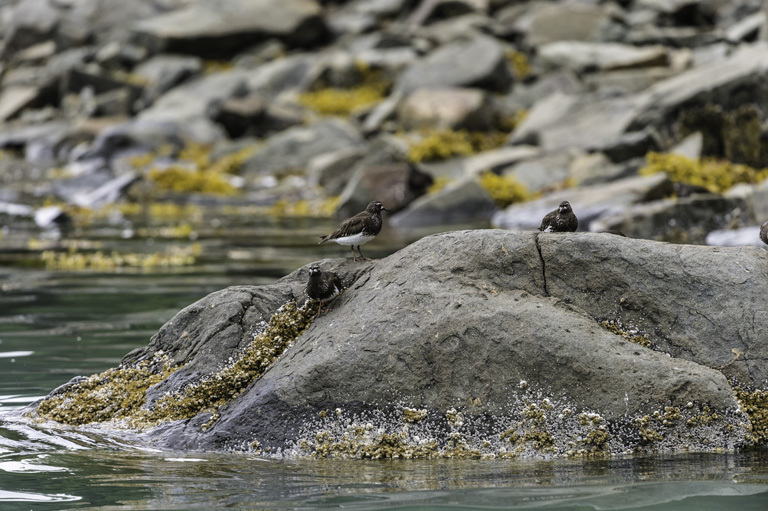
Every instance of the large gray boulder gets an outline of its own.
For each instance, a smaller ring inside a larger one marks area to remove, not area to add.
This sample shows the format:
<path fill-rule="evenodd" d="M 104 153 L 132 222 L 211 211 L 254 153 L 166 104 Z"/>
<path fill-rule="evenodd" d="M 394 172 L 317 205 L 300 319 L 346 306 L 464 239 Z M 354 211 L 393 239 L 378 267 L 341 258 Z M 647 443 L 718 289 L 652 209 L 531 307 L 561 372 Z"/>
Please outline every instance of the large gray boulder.
<path fill-rule="evenodd" d="M 659 127 L 669 126 L 682 109 L 689 109 L 708 104 L 721 105 L 725 110 L 735 108 L 746 102 L 752 102 L 758 105 L 768 105 L 768 43 L 757 43 L 739 49 L 729 56 L 692 69 L 656 84 L 642 94 L 647 99 L 631 123 L 630 129 L 641 128 L 648 125 Z"/>
<path fill-rule="evenodd" d="M 244 162 L 243 171 L 244 175 L 249 177 L 288 172 L 306 169 L 312 159 L 320 155 L 334 152 L 345 149 L 363 147 L 365 143 L 363 138 L 353 125 L 343 120 L 335 118 L 327 118 L 306 126 L 296 126 L 280 132 L 266 139 L 264 146 L 255 154 Z"/>
<path fill-rule="evenodd" d="M 757 247 L 719 248 L 658 243 L 592 234 L 575 236 L 540 235 L 538 240 L 544 266 L 547 292 L 598 318 L 615 320 L 648 333 L 652 342 L 676 359 L 686 359 L 718 370 L 741 385 L 765 388 L 768 377 L 768 367 L 764 362 L 768 349 L 764 341 L 768 333 L 768 314 L 762 297 L 768 286 L 768 252 Z"/>
<path fill-rule="evenodd" d="M 583 230 L 621 230 L 627 226 L 616 222 L 602 222 L 598 228 L 593 228 L 590 224 L 606 218 L 625 218 L 626 212 L 631 211 L 634 205 L 659 200 L 673 193 L 673 186 L 666 174 L 661 173 L 650 176 L 636 176 L 604 184 L 555 191 L 534 200 L 510 205 L 505 210 L 497 212 L 492 219 L 492 226 L 515 230 L 520 229 L 537 229 L 544 215 L 556 208 L 561 201 L 569 200 L 579 220 L 579 227 Z M 648 232 L 637 233 L 633 230 L 627 233 L 639 237 Z"/>
<path fill-rule="evenodd" d="M 327 29 L 321 15 L 321 8 L 315 0 L 266 0 L 255 2 L 248 0 L 230 0 L 224 4 L 209 0 L 202 0 L 171 12 L 138 22 L 133 27 L 136 40 L 141 44 L 155 51 L 176 52 L 218 57 L 230 55 L 248 45 L 274 37 L 292 45 L 309 45 L 321 42 L 327 36 Z"/>
<path fill-rule="evenodd" d="M 324 315 L 319 315 L 256 380 L 229 402 L 186 419 L 163 423 L 143 435 L 155 445 L 175 449 L 251 449 L 287 455 L 371 456 L 510 455 L 552 456 L 597 451 L 608 452 L 732 449 L 745 443 L 748 419 L 739 409 L 732 386 L 766 386 L 766 313 L 760 304 L 768 289 L 768 252 L 752 247 L 730 249 L 676 245 L 590 233 L 560 234 L 482 230 L 449 232 L 424 238 L 387 258 L 363 264 L 345 260 L 320 260 L 323 270 L 335 270 L 348 288 Z M 243 286 L 219 291 L 186 308 L 161 329 L 148 346 L 125 357 L 124 367 L 162 354 L 182 367 L 147 392 L 146 401 L 150 407 L 171 393 L 216 375 L 232 363 L 284 302 L 305 300 L 306 266 L 268 287 Z"/>
<path fill-rule="evenodd" d="M 423 59 L 412 64 L 397 80 L 396 89 L 408 93 L 423 87 L 474 87 L 496 92 L 507 92 L 513 81 L 503 46 L 494 39 L 486 36 L 479 36 L 466 40 L 460 40 L 442 46 Z"/>

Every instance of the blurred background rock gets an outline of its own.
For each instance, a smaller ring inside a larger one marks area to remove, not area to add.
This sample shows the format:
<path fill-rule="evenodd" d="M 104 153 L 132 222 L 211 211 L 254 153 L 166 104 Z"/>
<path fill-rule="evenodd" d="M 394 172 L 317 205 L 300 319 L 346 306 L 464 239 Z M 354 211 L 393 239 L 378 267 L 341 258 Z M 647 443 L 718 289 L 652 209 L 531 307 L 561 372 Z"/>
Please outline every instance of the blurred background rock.
<path fill-rule="evenodd" d="M 586 0 L 534 1 L 496 0 L 136 0 L 3 0 L 0 4 L 2 74 L 0 84 L 0 222 L 5 249 L 31 249 L 30 238 L 76 236 L 89 226 L 104 225 L 125 238 L 158 235 L 159 229 L 171 229 L 175 237 L 230 236 L 237 218 L 337 219 L 356 213 L 374 196 L 395 212 L 386 222 L 400 245 L 425 233 L 467 226 L 535 230 L 544 214 L 566 198 L 580 219 L 580 230 L 621 231 L 626 236 L 695 244 L 759 245 L 758 227 L 768 216 L 768 10 L 760 0 Z"/>

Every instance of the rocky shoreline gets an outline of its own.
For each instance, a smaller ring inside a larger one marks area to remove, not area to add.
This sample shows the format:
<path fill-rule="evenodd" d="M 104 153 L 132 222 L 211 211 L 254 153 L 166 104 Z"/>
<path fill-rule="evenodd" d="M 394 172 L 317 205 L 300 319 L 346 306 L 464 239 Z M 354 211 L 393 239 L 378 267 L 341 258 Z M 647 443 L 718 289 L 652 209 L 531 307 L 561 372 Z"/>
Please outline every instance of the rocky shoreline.
<path fill-rule="evenodd" d="M 304 303 L 306 265 L 270 286 L 227 288 L 187 307 L 118 367 L 60 388 L 32 410 L 38 419 L 104 430 L 126 426 L 156 447 L 345 457 L 522 456 L 540 457 L 716 450 L 766 445 L 766 422 L 766 253 L 757 232 L 768 213 L 768 10 L 761 0 L 564 0 L 551 2 L 502 0 L 161 0 L 11 0 L 0 3 L 0 179 L 0 237 L 8 245 L 16 231 L 58 231 L 64 240 L 97 215 L 124 239 L 198 239 L 201 224 L 226 237 L 228 216 L 208 218 L 178 207 L 172 226 L 157 205 L 221 207 L 241 216 L 293 214 L 306 217 L 349 217 L 377 199 L 394 212 L 385 222 L 394 229 L 451 230 L 457 225 L 479 223 L 501 229 L 453 232 L 426 237 L 373 264 L 324 259 L 320 264 L 341 274 L 348 288 L 324 317 Z M 554 236 L 530 231 L 563 199 L 573 205 L 582 232 Z M 45 254 L 58 270 L 68 266 L 56 256 L 81 249 L 64 241 Z M 26 255 L 41 243 L 17 242 Z M 175 254 L 187 261 L 201 247 Z"/>
<path fill-rule="evenodd" d="M 328 313 L 315 318 L 316 307 L 304 302 L 307 266 L 266 287 L 242 286 L 221 290 L 182 310 L 153 337 L 148 346 L 128 354 L 119 368 L 69 384 L 28 410 L 33 418 L 106 430 L 129 427 L 154 447 L 189 450 L 246 450 L 282 456 L 385 457 L 536 457 L 609 455 L 644 452 L 716 451 L 766 445 L 765 313 L 759 306 L 768 281 L 768 256 L 763 249 L 684 246 L 592 233 L 557 234 L 480 230 L 431 235 L 384 259 L 368 263 L 337 259 L 319 261 L 320 267 L 338 272 L 347 287 Z"/>
<path fill-rule="evenodd" d="M 768 160 L 766 9 L 759 0 L 628 1 L 390 0 L 317 1 L 311 0 L 122 2 L 115 0 L 13 0 L 0 4 L 3 40 L 0 91 L 0 176 L 0 218 L 6 231 L 33 217 L 40 228 L 56 227 L 51 210 L 35 217 L 36 209 L 54 204 L 63 215 L 121 204 L 160 201 L 269 206 L 289 204 L 308 214 L 348 216 L 376 198 L 397 212 L 391 224 L 405 228 L 446 226 L 481 220 L 508 229 L 527 228 L 543 207 L 552 208 L 567 194 L 586 231 L 619 230 L 629 236 L 687 243 L 757 244 L 756 228 L 768 217 L 765 179 Z M 120 209 L 109 217 L 113 225 L 132 227 L 131 221 Z M 658 173 L 669 181 L 638 184 L 639 177 Z"/>

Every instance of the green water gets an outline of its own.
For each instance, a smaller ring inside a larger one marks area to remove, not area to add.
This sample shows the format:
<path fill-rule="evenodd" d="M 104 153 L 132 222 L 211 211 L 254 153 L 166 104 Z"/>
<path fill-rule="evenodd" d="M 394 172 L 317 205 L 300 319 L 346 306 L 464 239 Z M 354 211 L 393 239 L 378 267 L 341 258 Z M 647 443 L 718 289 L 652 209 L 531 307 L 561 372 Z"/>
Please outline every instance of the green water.
<path fill-rule="evenodd" d="M 115 366 L 128 351 L 146 344 L 153 333 L 178 310 L 213 291 L 232 285 L 270 283 L 300 266 L 323 257 L 347 256 L 347 248 L 314 244 L 315 236 L 329 229 L 328 222 L 297 221 L 292 225 L 265 223 L 195 238 L 203 250 L 195 265 L 149 272 L 124 267 L 112 272 L 77 271 L 67 272 L 46 271 L 22 234 L 10 232 L 0 242 L 0 510 L 129 509 L 396 509 L 717 510 L 768 510 L 768 453 L 690 454 L 661 457 L 632 457 L 604 460 L 502 461 L 498 460 L 368 461 L 263 459 L 253 455 L 164 452 L 84 429 L 45 429 L 17 418 L 17 411 L 75 376 L 89 375 Z M 144 252 L 192 241 L 122 238 L 116 230 L 95 229 L 79 235 L 79 241 L 99 241 L 100 250 L 123 252 Z M 383 257 L 408 242 L 408 238 L 387 233 L 366 247 L 366 256 Z"/>

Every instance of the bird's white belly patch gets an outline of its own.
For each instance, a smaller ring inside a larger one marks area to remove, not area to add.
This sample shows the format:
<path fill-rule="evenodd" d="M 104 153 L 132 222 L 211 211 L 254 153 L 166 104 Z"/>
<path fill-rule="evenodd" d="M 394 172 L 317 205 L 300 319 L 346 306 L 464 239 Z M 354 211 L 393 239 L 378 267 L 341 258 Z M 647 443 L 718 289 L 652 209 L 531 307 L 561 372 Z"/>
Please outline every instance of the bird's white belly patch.
<path fill-rule="evenodd" d="M 361 245 L 371 240 L 375 236 L 365 235 L 361 233 L 352 235 L 349 236 L 341 237 L 331 240 L 341 245 L 349 246 L 352 245 Z"/>

